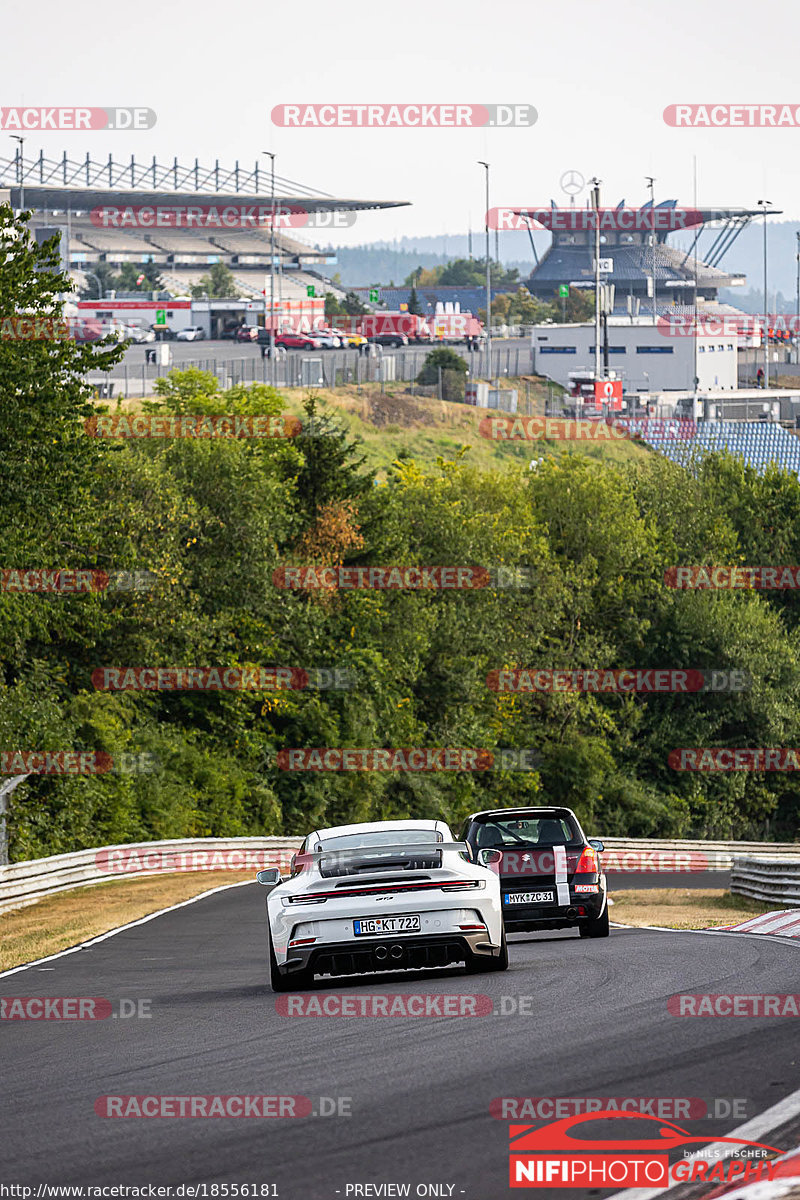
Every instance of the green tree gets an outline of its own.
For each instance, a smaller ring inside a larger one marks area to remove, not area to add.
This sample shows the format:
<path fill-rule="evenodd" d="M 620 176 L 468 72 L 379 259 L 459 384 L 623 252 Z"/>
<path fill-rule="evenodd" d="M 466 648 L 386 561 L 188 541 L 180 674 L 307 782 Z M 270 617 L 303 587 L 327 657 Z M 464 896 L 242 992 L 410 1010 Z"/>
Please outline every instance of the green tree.
<path fill-rule="evenodd" d="M 416 287 L 412 285 L 408 301 L 408 312 L 413 315 L 422 315 L 424 310 L 417 294 Z"/>
<path fill-rule="evenodd" d="M 231 270 L 225 263 L 218 262 L 213 264 L 210 271 L 201 277 L 197 284 L 193 285 L 191 289 L 191 295 L 196 298 L 207 296 L 211 298 L 236 298 L 240 293 Z"/>
<path fill-rule="evenodd" d="M 157 265 L 151 262 L 141 263 L 142 264 L 128 263 L 122 264 L 119 275 L 113 278 L 112 287 L 117 290 L 131 292 L 160 290 L 163 284 Z M 139 278 L 144 277 L 140 283 Z"/>

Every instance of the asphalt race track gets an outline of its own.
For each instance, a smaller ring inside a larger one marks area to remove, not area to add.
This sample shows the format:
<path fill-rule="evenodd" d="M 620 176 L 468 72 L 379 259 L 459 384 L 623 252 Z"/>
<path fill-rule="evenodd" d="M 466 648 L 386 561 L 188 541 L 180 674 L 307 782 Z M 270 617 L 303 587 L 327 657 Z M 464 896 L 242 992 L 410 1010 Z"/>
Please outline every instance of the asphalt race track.
<path fill-rule="evenodd" d="M 357 1195 L 347 1184 L 393 1183 L 446 1185 L 439 1195 L 484 1200 L 515 1194 L 508 1187 L 507 1124 L 488 1113 L 492 1098 L 506 1096 L 627 1096 L 740 1098 L 751 1118 L 798 1088 L 800 1053 L 796 1020 L 770 1018 L 680 1018 L 669 1015 L 666 998 L 677 992 L 790 993 L 797 990 L 799 948 L 768 938 L 613 929 L 608 940 L 580 939 L 574 932 L 513 936 L 508 972 L 468 977 L 459 969 L 323 985 L 303 996 L 345 993 L 489 994 L 495 1012 L 476 1017 L 281 1017 L 267 980 L 263 892 L 252 884 L 216 893 L 76 952 L 0 978 L 0 996 L 68 996 L 151 1001 L 151 1017 L 70 1022 L 25 1020 L 0 1022 L 2 1077 L 0 1158 L 5 1182 L 96 1184 L 271 1183 L 282 1200 L 326 1200 Z M 95 1115 L 95 1099 L 105 1095 L 304 1095 L 319 1112 L 320 1097 L 348 1097 L 352 1115 L 273 1119 L 110 1119 Z M 714 1141 L 742 1121 L 706 1120 L 678 1122 Z M 603 1192 L 539 1189 L 534 1194 L 572 1199 Z"/>

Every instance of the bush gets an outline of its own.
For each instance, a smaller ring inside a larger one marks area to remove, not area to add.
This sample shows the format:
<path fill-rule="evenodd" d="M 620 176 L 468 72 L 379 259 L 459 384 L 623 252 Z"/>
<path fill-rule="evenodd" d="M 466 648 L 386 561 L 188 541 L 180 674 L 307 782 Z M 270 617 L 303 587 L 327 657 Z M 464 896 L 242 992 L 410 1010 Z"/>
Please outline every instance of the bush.
<path fill-rule="evenodd" d="M 424 385 L 437 384 L 439 377 L 439 367 L 443 372 L 450 371 L 457 372 L 465 376 L 468 370 L 466 361 L 452 348 L 441 346 L 428 353 L 422 368 L 417 377 L 417 383 Z"/>

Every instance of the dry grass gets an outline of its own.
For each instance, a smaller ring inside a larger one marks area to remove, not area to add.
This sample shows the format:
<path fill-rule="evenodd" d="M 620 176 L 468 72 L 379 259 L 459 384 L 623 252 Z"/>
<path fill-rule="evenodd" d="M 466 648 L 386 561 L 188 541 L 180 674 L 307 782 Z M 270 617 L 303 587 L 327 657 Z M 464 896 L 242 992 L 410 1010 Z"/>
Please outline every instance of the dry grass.
<path fill-rule="evenodd" d="M 500 441 L 487 440 L 479 431 L 479 423 L 492 411 L 412 393 L 409 382 L 388 383 L 382 392 L 380 383 L 363 383 L 360 392 L 354 384 L 331 389 L 316 389 L 323 404 L 337 412 L 351 433 L 361 438 L 368 465 L 377 471 L 380 478 L 398 457 L 413 458 L 422 466 L 433 466 L 439 456 L 448 461 L 464 453 L 466 463 L 484 470 L 513 467 L 526 469 L 531 458 L 576 454 L 604 463 L 640 459 L 653 452 L 639 443 L 628 440 L 606 442 Z M 500 387 L 516 387 L 519 391 L 521 415 L 527 409 L 526 384 L 527 379 L 531 408 L 538 416 L 543 413 L 548 386 L 540 377 L 529 377 L 502 379 Z M 142 411 L 142 398 L 128 397 L 111 401 L 97 401 L 97 407 L 115 413 L 133 414 Z M 298 388 L 284 390 L 285 412 L 301 417 L 307 390 Z"/>
<path fill-rule="evenodd" d="M 711 926 L 721 926 L 740 923 L 750 918 L 775 909 L 776 905 L 762 904 L 730 893 L 722 889 L 642 889 L 610 893 L 614 902 L 610 915 L 612 921 L 631 926 L 653 925 L 678 929 L 701 929 Z"/>
<path fill-rule="evenodd" d="M 198 871 L 154 876 L 132 880 L 128 879 L 79 888 L 45 898 L 32 905 L 0 914 L 0 970 L 4 970 L 66 949 L 122 925 L 195 896 L 214 887 L 253 878 L 253 871 Z"/>

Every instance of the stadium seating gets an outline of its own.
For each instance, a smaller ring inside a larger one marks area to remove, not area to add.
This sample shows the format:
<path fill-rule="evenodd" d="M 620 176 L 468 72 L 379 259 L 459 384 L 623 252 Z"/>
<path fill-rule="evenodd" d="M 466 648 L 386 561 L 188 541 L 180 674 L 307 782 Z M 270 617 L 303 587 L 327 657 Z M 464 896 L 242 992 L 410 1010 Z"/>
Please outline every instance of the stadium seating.
<path fill-rule="evenodd" d="M 645 419 L 628 422 L 633 432 L 639 435 L 644 442 L 673 461 L 684 464 L 693 457 L 708 452 L 723 449 L 742 458 L 745 463 L 761 471 L 771 464 L 800 475 L 800 438 L 777 423 L 745 422 L 695 422 L 688 420 L 660 421 Z"/>

